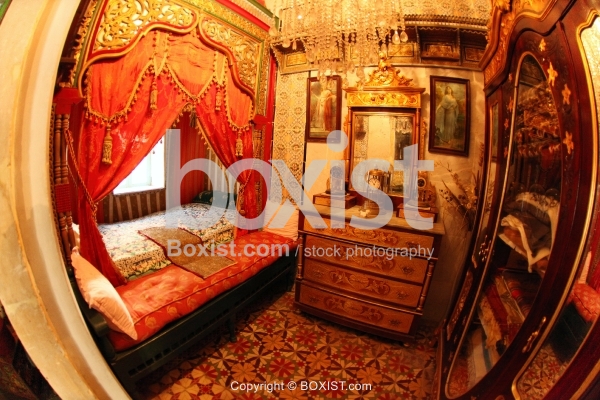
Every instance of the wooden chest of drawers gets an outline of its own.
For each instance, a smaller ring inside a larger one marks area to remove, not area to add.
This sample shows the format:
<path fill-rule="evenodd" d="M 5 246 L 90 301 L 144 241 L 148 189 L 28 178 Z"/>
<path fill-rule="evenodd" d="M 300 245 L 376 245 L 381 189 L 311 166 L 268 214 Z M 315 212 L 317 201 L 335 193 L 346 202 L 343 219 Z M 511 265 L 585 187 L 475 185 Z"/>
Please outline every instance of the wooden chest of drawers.
<path fill-rule="evenodd" d="M 394 217 L 386 226 L 374 229 L 361 229 L 350 226 L 350 218 L 358 213 L 357 207 L 347 210 L 345 228 L 332 228 L 328 206 L 315 206 L 326 225 L 315 227 L 301 214 L 300 227 L 302 239 L 298 262 L 298 272 L 296 284 L 296 305 L 302 310 L 331 321 L 372 333 L 395 339 L 405 339 L 413 336 L 418 319 L 422 313 L 438 254 L 443 228 L 440 223 L 436 223 L 431 231 L 421 231 L 413 228 L 403 219 Z"/>

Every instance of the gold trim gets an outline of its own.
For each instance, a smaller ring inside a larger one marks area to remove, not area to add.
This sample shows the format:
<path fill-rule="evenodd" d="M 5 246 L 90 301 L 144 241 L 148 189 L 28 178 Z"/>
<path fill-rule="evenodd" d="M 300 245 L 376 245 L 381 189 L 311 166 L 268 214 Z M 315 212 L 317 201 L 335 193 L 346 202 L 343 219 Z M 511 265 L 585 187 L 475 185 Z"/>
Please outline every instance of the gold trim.
<path fill-rule="evenodd" d="M 594 84 L 589 67 L 589 63 L 581 37 L 584 30 L 591 28 L 596 18 L 600 18 L 600 13 L 596 10 L 591 10 L 586 20 L 576 30 L 576 35 L 579 52 L 582 56 L 590 103 L 592 109 L 596 108 L 595 112 L 591 112 L 592 120 L 593 160 L 598 160 L 598 138 L 599 125 L 597 109 L 600 109 L 600 104 L 597 104 L 594 92 Z M 548 328 L 542 334 L 532 352 L 515 377 L 511 385 L 511 390 L 516 400 L 522 399 L 517 384 L 537 355 L 539 349 L 545 342 L 558 316 L 559 312 L 555 312 L 548 323 Z M 596 200 L 596 192 L 590 189 L 590 197 L 588 202 L 584 228 L 581 237 L 587 239 L 589 233 L 591 221 Z M 593 369 L 593 373 L 588 375 L 580 386 L 572 398 L 581 398 L 584 392 L 594 380 L 596 375 L 600 373 L 600 362 Z M 587 244 L 587 240 L 581 240 L 577 252 L 577 256 L 573 265 L 578 266 L 581 262 L 585 248 Z M 561 311 L 571 289 L 563 291 L 557 310 Z M 591 183 L 597 182 L 598 172 L 598 166 L 595 162 L 592 166 L 592 172 L 590 178 Z M 572 268 L 569 280 L 572 283 L 579 267 Z M 572 361 L 579 353 L 579 348 L 577 352 L 573 357 L 569 365 L 571 365 Z M 588 339 L 589 333 L 581 343 L 583 344 Z M 594 324 L 598 323 L 597 319 Z M 600 92 L 598 96 L 600 99 Z"/>
<path fill-rule="evenodd" d="M 493 81 L 506 66 L 508 57 L 508 43 L 518 21 L 527 18 L 539 20 L 543 20 L 547 17 L 557 0 L 515 0 L 512 9 L 507 12 L 502 12 L 498 7 L 492 7 L 492 14 L 490 21 L 489 31 L 491 36 L 482 59 L 479 65 L 484 72 L 484 83 L 486 85 Z"/>
<path fill-rule="evenodd" d="M 195 12 L 169 0 L 108 0 L 104 12 L 97 25 L 98 29 L 93 45 L 92 52 L 120 48 L 128 45 L 136 35 L 143 36 L 147 26 L 154 23 L 168 24 L 165 28 L 184 29 L 194 23 Z"/>
<path fill-rule="evenodd" d="M 420 98 L 425 89 L 423 88 L 417 91 L 406 92 L 396 91 L 378 91 L 374 90 L 366 92 L 353 90 L 353 88 L 347 88 L 347 107 L 367 106 L 404 107 L 419 108 L 421 107 Z"/>

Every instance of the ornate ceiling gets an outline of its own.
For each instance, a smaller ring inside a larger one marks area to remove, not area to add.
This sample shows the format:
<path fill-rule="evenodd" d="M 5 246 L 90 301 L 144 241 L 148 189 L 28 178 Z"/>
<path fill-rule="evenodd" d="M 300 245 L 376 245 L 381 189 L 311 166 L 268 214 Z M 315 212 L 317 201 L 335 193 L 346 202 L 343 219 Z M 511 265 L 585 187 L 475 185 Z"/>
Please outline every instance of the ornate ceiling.
<path fill-rule="evenodd" d="M 449 0 L 445 1 L 427 0 L 402 0 L 402 7 L 408 24 L 417 23 L 425 23 L 444 22 L 453 24 L 466 25 L 486 26 L 491 14 L 491 0 Z M 282 0 L 266 0 L 266 7 L 276 14 Z"/>
<path fill-rule="evenodd" d="M 434 66 L 455 67 L 465 69 L 480 70 L 479 64 L 486 49 L 489 22 L 492 14 L 492 0 L 450 0 L 442 2 L 435 0 L 400 0 L 404 13 L 409 43 L 390 46 L 388 56 L 392 63 L 402 65 L 426 64 Z M 286 73 L 310 70 L 312 66 L 306 61 L 301 42 L 296 50 L 282 47 L 279 42 L 274 42 L 273 47 L 281 72 Z M 266 7 L 276 15 L 284 0 L 266 0 Z M 312 0 L 318 4 L 318 0 Z"/>

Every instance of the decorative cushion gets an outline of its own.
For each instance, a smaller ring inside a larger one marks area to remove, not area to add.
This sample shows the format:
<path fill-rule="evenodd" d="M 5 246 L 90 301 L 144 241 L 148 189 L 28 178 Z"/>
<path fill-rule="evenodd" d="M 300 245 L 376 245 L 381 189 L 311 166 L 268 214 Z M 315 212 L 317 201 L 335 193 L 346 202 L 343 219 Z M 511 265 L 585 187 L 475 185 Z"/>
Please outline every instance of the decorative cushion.
<path fill-rule="evenodd" d="M 123 333 L 135 340 L 137 335 L 131 315 L 117 291 L 107 279 L 91 264 L 79 254 L 77 247 L 75 247 L 72 252 L 71 258 L 76 280 L 79 288 L 84 299 L 90 307 L 101 313 L 105 318 L 110 328 Z"/>
<path fill-rule="evenodd" d="M 600 313 L 600 294 L 587 284 L 583 283 L 576 283 L 571 293 L 570 298 L 581 317 L 588 322 L 594 322 Z"/>
<path fill-rule="evenodd" d="M 226 208 L 228 206 L 230 195 L 228 192 L 217 191 L 207 190 L 199 193 L 192 201 L 194 203 L 198 203 L 212 205 L 216 199 L 220 199 L 220 205 Z M 237 194 L 233 195 L 234 202 L 237 202 Z"/>
<path fill-rule="evenodd" d="M 276 225 L 277 215 L 281 210 L 283 206 L 271 201 L 267 201 L 265 207 L 265 225 L 263 231 L 283 236 L 292 240 L 297 240 L 298 234 L 299 211 L 296 207 L 292 214 L 283 227 L 273 227 Z"/>
<path fill-rule="evenodd" d="M 233 240 L 233 254 L 226 254 L 234 260 L 235 264 L 223 269 L 204 280 L 199 276 L 174 265 L 169 266 L 155 273 L 141 277 L 116 288 L 132 316 L 138 336 L 136 340 L 122 333 L 109 331 L 108 337 L 117 351 L 125 350 L 149 338 L 170 322 L 174 321 L 192 312 L 211 299 L 250 278 L 281 256 L 277 251 L 264 252 L 258 246 L 271 245 L 287 245 L 291 255 L 297 244 L 287 238 L 266 232 L 254 232 Z M 248 254 L 243 254 L 244 248 L 255 250 Z"/>

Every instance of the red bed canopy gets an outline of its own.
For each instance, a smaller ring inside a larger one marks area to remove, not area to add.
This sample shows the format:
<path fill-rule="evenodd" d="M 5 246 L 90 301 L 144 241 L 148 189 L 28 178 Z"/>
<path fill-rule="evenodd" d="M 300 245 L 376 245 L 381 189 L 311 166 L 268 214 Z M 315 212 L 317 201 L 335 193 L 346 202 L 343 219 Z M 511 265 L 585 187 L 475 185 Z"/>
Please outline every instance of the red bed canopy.
<path fill-rule="evenodd" d="M 116 286 L 124 283 L 124 279 L 116 269 L 106 249 L 96 223 L 96 203 L 111 192 L 137 165 L 153 147 L 181 112 L 186 103 L 193 106 L 207 141 L 226 167 L 241 159 L 253 157 L 251 121 L 254 114 L 254 92 L 241 82 L 233 57 L 228 49 L 204 37 L 201 29 L 195 29 L 186 34 L 177 34 L 155 29 L 139 40 L 129 52 L 118 58 L 99 60 L 90 66 L 85 76 L 85 116 L 79 140 L 78 173 L 80 177 L 78 211 L 81 239 L 81 254 L 94 265 Z M 255 183 L 255 172 L 243 171 L 238 178 L 240 185 L 240 199 L 246 218 L 255 218 L 257 214 Z M 237 236 L 245 234 L 245 230 L 238 229 Z"/>

